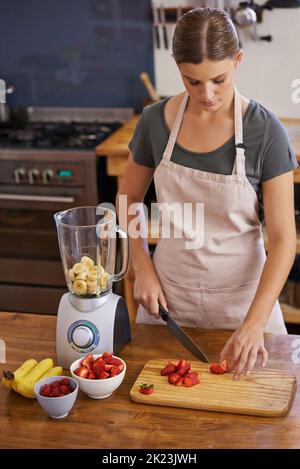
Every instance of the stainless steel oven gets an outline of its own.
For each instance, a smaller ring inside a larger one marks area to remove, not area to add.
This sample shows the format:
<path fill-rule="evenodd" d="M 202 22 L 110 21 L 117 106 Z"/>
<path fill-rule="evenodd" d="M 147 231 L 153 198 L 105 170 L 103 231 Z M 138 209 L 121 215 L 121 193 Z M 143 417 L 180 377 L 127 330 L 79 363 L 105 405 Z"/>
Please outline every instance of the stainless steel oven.
<path fill-rule="evenodd" d="M 52 152 L 16 151 L 10 150 L 6 152 L 1 150 L 0 161 L 0 310 L 9 310 L 55 314 L 59 299 L 66 290 L 64 277 L 60 260 L 55 226 L 53 216 L 55 212 L 72 207 L 86 205 L 94 205 L 98 203 L 97 173 L 97 164 L 95 155 L 90 152 L 67 152 L 56 154 Z"/>

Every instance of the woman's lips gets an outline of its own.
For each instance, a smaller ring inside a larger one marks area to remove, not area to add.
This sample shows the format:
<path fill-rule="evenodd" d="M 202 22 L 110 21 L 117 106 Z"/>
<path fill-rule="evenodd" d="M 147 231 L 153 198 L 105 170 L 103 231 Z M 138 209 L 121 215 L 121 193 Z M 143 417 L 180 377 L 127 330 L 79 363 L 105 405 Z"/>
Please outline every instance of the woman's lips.
<path fill-rule="evenodd" d="M 211 107 L 217 104 L 217 103 L 216 101 L 212 102 L 209 102 L 201 101 L 201 104 L 205 105 L 203 106 Z"/>

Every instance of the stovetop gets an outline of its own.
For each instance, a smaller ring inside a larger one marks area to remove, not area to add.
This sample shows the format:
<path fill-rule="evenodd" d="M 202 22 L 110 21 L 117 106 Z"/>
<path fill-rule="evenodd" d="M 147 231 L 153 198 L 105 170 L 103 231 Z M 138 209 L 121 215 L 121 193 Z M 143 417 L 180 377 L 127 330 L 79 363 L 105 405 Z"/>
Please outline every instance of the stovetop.
<path fill-rule="evenodd" d="M 15 124 L 0 123 L 0 148 L 17 148 L 24 149 L 28 148 L 45 149 L 93 149 L 101 142 L 122 125 L 120 122 L 108 122 L 103 123 L 95 122 L 80 123 L 76 122 L 29 122 L 24 124 Z"/>

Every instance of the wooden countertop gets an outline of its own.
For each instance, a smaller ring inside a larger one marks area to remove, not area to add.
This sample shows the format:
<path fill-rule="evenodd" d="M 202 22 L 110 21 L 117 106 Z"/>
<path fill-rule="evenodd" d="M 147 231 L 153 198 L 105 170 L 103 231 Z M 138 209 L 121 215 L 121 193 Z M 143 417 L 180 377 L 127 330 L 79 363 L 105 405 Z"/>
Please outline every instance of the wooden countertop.
<path fill-rule="evenodd" d="M 134 325 L 132 342 L 125 347 L 120 355 L 126 361 L 128 368 L 124 381 L 111 397 L 102 401 L 92 400 L 80 391 L 74 407 L 68 417 L 60 421 L 53 420 L 46 415 L 36 400 L 27 399 L 0 386 L 0 448 L 6 448 L 129 448 L 260 448 L 300 448 L 300 390 L 296 394 L 294 402 L 289 414 L 285 417 L 273 418 L 254 417 L 139 404 L 130 401 L 129 392 L 145 361 L 156 358 L 183 357 L 192 359 L 191 355 L 181 347 L 164 326 Z M 0 337 L 6 344 L 7 364 L 0 364 L 0 370 L 9 368 L 14 369 L 27 358 L 32 357 L 39 359 L 47 357 L 55 357 L 55 317 L 51 316 L 10 313 L 0 313 Z M 270 358 L 268 366 L 292 372 L 300 379 L 300 365 L 292 363 L 291 354 L 294 350 L 292 344 L 295 339 L 300 340 L 300 336 L 276 336 L 268 335 L 266 343 Z M 191 337 L 201 345 L 211 360 L 215 359 L 231 332 L 219 331 L 202 331 L 188 328 Z"/>
<path fill-rule="evenodd" d="M 109 157 L 113 156 L 120 157 L 127 157 L 129 153 L 128 144 L 131 139 L 140 115 L 135 115 L 125 124 L 115 132 L 102 143 L 99 144 L 96 148 L 96 156 L 105 156 Z M 300 119 L 281 119 L 281 121 L 288 131 L 289 137 L 297 158 L 300 162 Z"/>

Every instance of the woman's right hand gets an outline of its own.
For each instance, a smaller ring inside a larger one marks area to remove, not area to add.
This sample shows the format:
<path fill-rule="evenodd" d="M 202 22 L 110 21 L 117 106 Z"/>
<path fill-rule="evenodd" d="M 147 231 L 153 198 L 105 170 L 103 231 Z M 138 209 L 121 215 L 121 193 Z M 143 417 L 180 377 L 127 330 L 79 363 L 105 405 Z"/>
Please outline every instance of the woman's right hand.
<path fill-rule="evenodd" d="M 134 294 L 134 298 L 137 303 L 142 305 L 147 311 L 149 315 L 157 319 L 161 318 L 160 317 L 159 312 L 158 300 L 164 308 L 167 309 L 167 304 L 159 279 L 153 265 L 152 259 L 150 262 L 143 265 L 142 269 L 135 272 Z"/>

